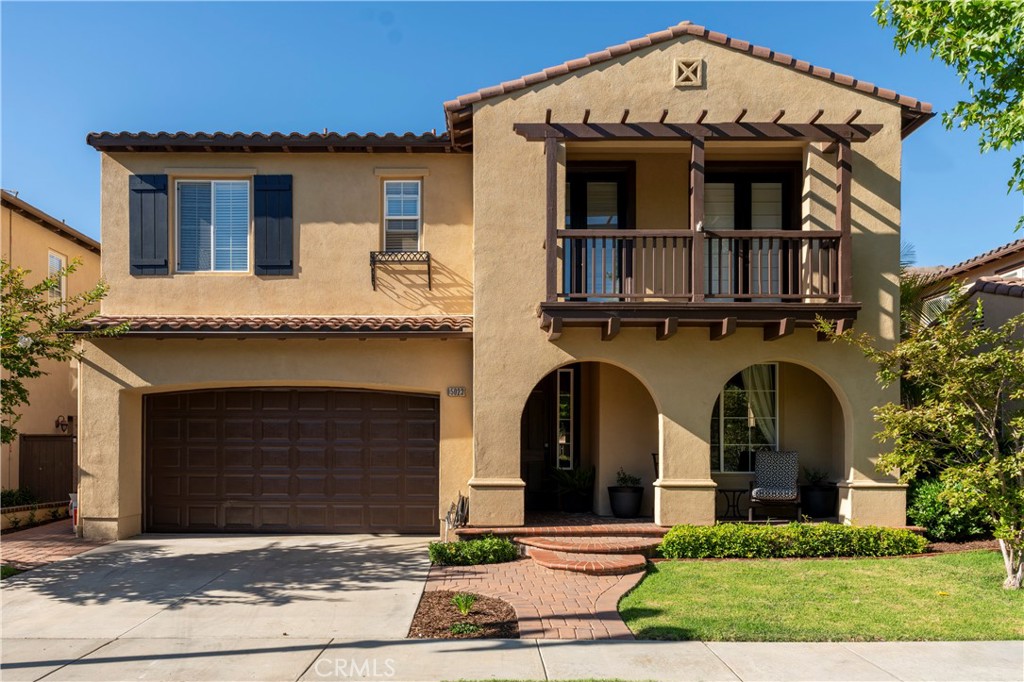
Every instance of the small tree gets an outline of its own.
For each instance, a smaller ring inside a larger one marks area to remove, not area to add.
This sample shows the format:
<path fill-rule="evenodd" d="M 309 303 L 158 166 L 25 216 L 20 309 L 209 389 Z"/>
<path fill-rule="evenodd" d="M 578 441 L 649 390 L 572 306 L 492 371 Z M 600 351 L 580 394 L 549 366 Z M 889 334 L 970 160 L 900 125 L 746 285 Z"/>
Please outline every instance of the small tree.
<path fill-rule="evenodd" d="M 937 471 L 946 485 L 941 497 L 954 507 L 979 506 L 991 520 L 1002 551 L 1006 572 L 1005 588 L 1020 589 L 1024 575 L 1024 341 L 1018 335 L 1024 327 L 1024 315 L 1015 316 L 997 329 L 984 327 L 981 301 L 972 309 L 961 295 L 931 325 L 917 325 L 891 349 L 879 349 L 870 336 L 847 333 L 837 337 L 825 321 L 819 322 L 819 329 L 858 347 L 877 365 L 878 380 L 886 387 L 901 380 L 914 384 L 913 399 L 874 408 L 875 416 L 882 428 L 875 438 L 892 444 L 892 450 L 879 457 L 878 470 L 899 473 L 902 483 Z"/>
<path fill-rule="evenodd" d="M 61 282 L 75 271 L 81 262 L 77 258 L 64 268 L 34 285 L 27 285 L 25 280 L 30 271 L 12 265 L 0 258 L 0 274 L 2 278 L 2 297 L 0 313 L 0 363 L 6 375 L 0 385 L 0 443 L 11 443 L 18 434 L 16 427 L 22 407 L 29 404 L 29 393 L 24 381 L 46 374 L 39 366 L 40 360 L 47 359 L 62 362 L 81 357 L 82 352 L 76 348 L 76 339 L 65 332 L 82 326 L 98 312 L 90 309 L 106 296 L 109 286 L 102 280 L 87 292 L 61 298 Z M 122 326 L 90 333 L 89 336 L 111 336 L 123 332 Z"/>

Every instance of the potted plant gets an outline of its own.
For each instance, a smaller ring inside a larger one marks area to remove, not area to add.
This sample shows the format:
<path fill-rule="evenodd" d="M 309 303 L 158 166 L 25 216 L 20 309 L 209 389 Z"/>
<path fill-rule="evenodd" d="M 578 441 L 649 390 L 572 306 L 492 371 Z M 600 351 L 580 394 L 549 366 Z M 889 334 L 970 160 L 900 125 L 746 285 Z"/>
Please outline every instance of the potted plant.
<path fill-rule="evenodd" d="M 593 490 L 595 478 L 595 470 L 591 468 L 577 468 L 569 470 L 555 470 L 555 478 L 561 511 L 573 513 L 588 512 L 592 510 L 593 502 Z"/>
<path fill-rule="evenodd" d="M 639 516 L 643 495 L 643 489 L 641 485 L 641 478 L 627 473 L 620 467 L 617 473 L 616 485 L 607 487 L 612 511 L 616 518 L 634 518 Z"/>
<path fill-rule="evenodd" d="M 827 518 L 835 516 L 838 502 L 838 489 L 835 483 L 829 480 L 829 472 L 803 467 L 803 473 L 806 483 L 800 486 L 802 513 L 807 516 L 814 518 Z"/>

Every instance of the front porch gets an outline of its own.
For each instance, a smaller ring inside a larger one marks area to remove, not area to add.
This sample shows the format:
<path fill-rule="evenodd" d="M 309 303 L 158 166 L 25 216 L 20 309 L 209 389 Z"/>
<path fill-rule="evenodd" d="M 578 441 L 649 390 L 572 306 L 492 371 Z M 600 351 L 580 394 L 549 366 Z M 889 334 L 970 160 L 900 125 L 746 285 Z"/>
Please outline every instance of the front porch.
<path fill-rule="evenodd" d="M 526 525 L 513 527 L 518 535 L 572 535 L 587 529 L 586 535 L 642 535 L 682 518 L 701 523 L 730 520 L 746 520 L 758 451 L 765 449 L 797 451 L 801 485 L 817 475 L 831 483 L 831 500 L 815 508 L 785 504 L 757 511 L 757 522 L 810 518 L 840 521 L 837 483 L 845 479 L 846 438 L 843 408 L 829 384 L 811 369 L 787 361 L 751 364 L 721 384 L 693 383 L 680 389 L 696 394 L 707 393 L 705 403 L 712 406 L 686 449 L 665 448 L 660 425 L 665 417 L 647 386 L 632 372 L 606 362 L 578 362 L 556 369 L 538 383 L 525 403 L 521 416 L 520 464 Z M 638 477 L 644 495 L 637 519 L 615 519 L 608 488 L 616 485 L 619 472 Z M 686 490 L 702 492 L 698 495 L 679 495 L 680 486 L 666 479 L 665 468 L 683 469 Z M 661 506 L 666 497 L 683 498 L 685 509 L 666 514 Z"/>

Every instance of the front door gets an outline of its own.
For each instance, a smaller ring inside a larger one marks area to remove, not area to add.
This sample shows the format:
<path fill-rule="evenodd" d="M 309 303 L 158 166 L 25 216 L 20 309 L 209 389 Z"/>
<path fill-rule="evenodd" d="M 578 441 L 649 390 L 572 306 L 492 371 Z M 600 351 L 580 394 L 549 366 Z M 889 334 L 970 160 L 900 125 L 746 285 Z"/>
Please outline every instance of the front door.
<path fill-rule="evenodd" d="M 525 509 L 529 511 L 542 511 L 554 508 L 554 491 L 549 471 L 551 466 L 552 450 L 556 441 L 553 416 L 555 389 L 553 373 L 537 384 L 527 400 L 521 420 L 521 476 L 525 484 Z"/>
<path fill-rule="evenodd" d="M 570 162 L 566 176 L 566 227 L 570 229 L 607 231 L 633 228 L 632 191 L 634 179 L 633 163 Z M 614 300 L 627 291 L 632 272 L 632 248 L 613 235 L 566 240 L 565 247 L 564 291 L 576 295 L 577 300 Z"/>

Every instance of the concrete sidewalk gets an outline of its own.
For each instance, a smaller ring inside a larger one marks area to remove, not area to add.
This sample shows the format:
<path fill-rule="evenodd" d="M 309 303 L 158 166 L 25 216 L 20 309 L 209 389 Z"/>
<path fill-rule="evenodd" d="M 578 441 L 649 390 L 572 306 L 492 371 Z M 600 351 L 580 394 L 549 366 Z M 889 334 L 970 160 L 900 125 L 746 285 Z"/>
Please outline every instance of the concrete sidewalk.
<path fill-rule="evenodd" d="M 835 681 L 914 680 L 942 682 L 1021 681 L 1024 677 L 1024 642 L 834 643 L 738 643 L 506 640 L 418 641 L 413 640 L 339 641 L 311 638 L 199 638 L 43 639 L 4 639 L 3 680 L 79 680 L 112 682 L 118 680 L 214 681 L 225 680 L 399 680 L 407 682 L 434 680 L 561 680 L 598 679 L 691 681 L 696 680 L 752 680 Z"/>

